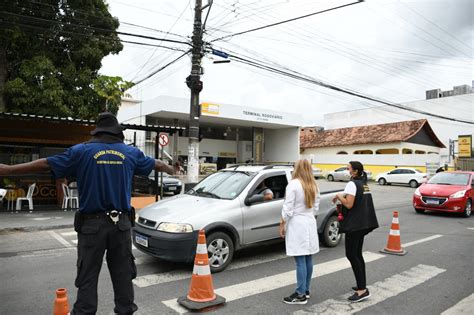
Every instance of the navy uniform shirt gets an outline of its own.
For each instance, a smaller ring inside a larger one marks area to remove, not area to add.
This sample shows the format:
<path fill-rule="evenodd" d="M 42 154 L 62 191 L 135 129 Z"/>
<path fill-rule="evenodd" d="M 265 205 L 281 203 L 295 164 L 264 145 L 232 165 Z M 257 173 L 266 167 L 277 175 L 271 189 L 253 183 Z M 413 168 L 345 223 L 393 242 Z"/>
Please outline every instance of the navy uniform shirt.
<path fill-rule="evenodd" d="M 124 211 L 130 209 L 132 182 L 133 175 L 147 175 L 153 170 L 155 163 L 154 159 L 146 156 L 138 149 L 120 142 L 114 143 L 95 142 L 91 141 L 73 146 L 63 153 L 47 158 L 53 174 L 56 178 L 77 177 L 80 211 L 84 213 L 92 213 L 115 209 Z"/>

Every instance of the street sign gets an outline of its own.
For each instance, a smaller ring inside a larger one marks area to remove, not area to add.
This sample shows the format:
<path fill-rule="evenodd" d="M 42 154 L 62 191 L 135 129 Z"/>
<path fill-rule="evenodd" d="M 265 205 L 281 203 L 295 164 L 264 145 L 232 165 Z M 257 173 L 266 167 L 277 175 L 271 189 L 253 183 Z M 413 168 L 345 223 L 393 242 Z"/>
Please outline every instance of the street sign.
<path fill-rule="evenodd" d="M 169 138 L 167 134 L 160 134 L 159 137 L 159 144 L 163 147 L 168 145 L 169 143 Z"/>

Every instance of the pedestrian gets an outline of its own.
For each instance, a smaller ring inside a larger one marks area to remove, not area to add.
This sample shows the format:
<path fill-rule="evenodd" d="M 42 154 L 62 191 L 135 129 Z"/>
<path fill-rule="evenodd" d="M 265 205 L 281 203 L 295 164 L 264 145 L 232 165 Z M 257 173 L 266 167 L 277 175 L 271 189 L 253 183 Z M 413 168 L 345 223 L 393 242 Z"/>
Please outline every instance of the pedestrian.
<path fill-rule="evenodd" d="M 280 224 L 280 237 L 285 238 L 286 254 L 289 256 L 294 256 L 296 264 L 296 270 L 297 286 L 295 292 L 287 297 L 283 298 L 283 302 L 289 304 L 306 304 L 310 296 L 310 284 L 313 270 L 312 255 L 319 252 L 319 243 L 315 215 L 319 208 L 319 203 L 320 199 L 318 187 L 312 173 L 312 167 L 308 160 L 304 159 L 296 162 L 292 178 L 286 189 L 285 198 L 282 211 L 282 218 Z"/>
<path fill-rule="evenodd" d="M 347 184 L 343 193 L 338 193 L 332 202 L 339 200 L 342 205 L 343 219 L 340 224 L 340 232 L 345 233 L 345 244 L 346 258 L 350 261 L 356 280 L 357 286 L 351 288 L 355 291 L 348 299 L 351 302 L 359 302 L 370 297 L 370 293 L 366 286 L 366 275 L 365 262 L 362 253 L 363 242 L 366 235 L 379 226 L 375 212 L 374 206 L 371 193 L 367 184 L 367 175 L 362 164 L 357 161 L 351 161 L 348 165 L 348 169 L 352 178 Z"/>
<path fill-rule="evenodd" d="M 123 128 L 112 113 L 101 113 L 98 118 L 96 127 L 91 133 L 92 137 L 90 141 L 73 146 L 63 153 L 31 162 L 15 165 L 0 164 L 0 175 L 22 174 L 49 171 L 57 178 L 72 177 L 77 179 L 80 207 L 75 216 L 74 227 L 78 235 L 78 246 L 77 275 L 75 281 L 78 292 L 71 314 L 97 314 L 97 292 L 98 278 L 103 262 L 104 251 L 106 253 L 106 259 L 113 285 L 115 307 L 113 311 L 117 314 L 132 314 L 138 308 L 134 301 L 134 295 L 132 279 L 136 277 L 136 268 L 131 246 L 131 228 L 134 221 L 134 211 L 130 204 L 133 174 L 148 175 L 153 169 L 173 174 L 173 169 L 163 162 L 146 156 L 138 149 L 123 143 Z"/>

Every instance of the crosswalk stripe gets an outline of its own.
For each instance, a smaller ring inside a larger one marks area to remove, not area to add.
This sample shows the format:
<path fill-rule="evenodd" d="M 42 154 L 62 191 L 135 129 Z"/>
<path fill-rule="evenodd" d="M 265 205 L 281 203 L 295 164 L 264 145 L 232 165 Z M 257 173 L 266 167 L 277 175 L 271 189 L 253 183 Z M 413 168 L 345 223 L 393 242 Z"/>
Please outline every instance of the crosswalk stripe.
<path fill-rule="evenodd" d="M 78 240 L 76 239 L 71 241 L 72 243 L 77 245 L 78 244 Z"/>
<path fill-rule="evenodd" d="M 186 279 L 191 277 L 192 272 L 189 270 L 187 271 L 177 271 L 162 273 L 146 275 L 138 277 L 132 281 L 136 286 L 141 288 L 164 283 Z M 233 262 L 226 270 L 233 270 L 255 265 L 269 262 L 282 259 L 287 258 L 286 254 L 274 254 L 268 256 L 264 258 L 254 257 L 250 259 L 244 259 L 237 261 Z M 143 263 L 147 261 L 149 257 L 145 256 L 136 259 L 135 262 L 137 265 Z"/>
<path fill-rule="evenodd" d="M 296 283 L 295 270 L 286 272 L 250 281 L 217 289 L 214 293 L 225 297 L 228 302 L 277 289 L 294 284 Z M 319 277 L 337 272 L 351 267 L 349 262 L 345 257 L 318 264 L 316 264 L 312 278 Z M 187 311 L 177 303 L 177 298 L 162 302 L 170 308 L 181 314 Z M 383 258 L 385 255 L 369 252 L 364 252 L 363 255 L 366 263 Z"/>
<path fill-rule="evenodd" d="M 440 314 L 442 315 L 450 315 L 467 314 L 471 314 L 474 309 L 474 294 L 471 294 L 471 295 L 467 297 L 460 301 L 455 305 Z"/>
<path fill-rule="evenodd" d="M 61 235 L 66 236 L 74 236 L 72 235 L 76 236 L 78 234 L 74 231 L 69 231 L 71 232 L 64 232 L 60 233 Z"/>
<path fill-rule="evenodd" d="M 60 235 L 53 231 L 48 231 L 49 234 L 63 245 L 66 247 L 70 247 L 73 246 L 62 237 Z"/>
<path fill-rule="evenodd" d="M 423 265 L 421 264 L 401 273 L 392 276 L 382 281 L 377 282 L 367 287 L 372 295 L 368 299 L 361 303 L 350 303 L 346 298 L 351 294 L 349 293 L 341 296 L 337 299 L 330 299 L 299 311 L 294 312 L 293 315 L 310 314 L 339 314 L 352 314 L 360 311 L 406 291 L 427 281 L 447 270 L 433 266 Z"/>
<path fill-rule="evenodd" d="M 407 243 L 402 245 L 404 247 L 409 247 L 415 245 L 432 240 L 442 237 L 443 235 L 438 234 L 436 235 L 432 235 L 432 236 L 421 239 Z"/>
<path fill-rule="evenodd" d="M 466 229 L 473 230 L 474 230 L 474 227 L 469 227 Z"/>

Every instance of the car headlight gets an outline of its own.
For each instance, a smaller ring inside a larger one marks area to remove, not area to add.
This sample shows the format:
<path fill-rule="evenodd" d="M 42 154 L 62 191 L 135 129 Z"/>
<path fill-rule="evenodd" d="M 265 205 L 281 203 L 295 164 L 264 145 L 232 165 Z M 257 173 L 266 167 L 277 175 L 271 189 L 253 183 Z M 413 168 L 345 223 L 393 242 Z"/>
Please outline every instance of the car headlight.
<path fill-rule="evenodd" d="M 170 223 L 166 222 L 161 222 L 156 230 L 166 232 L 173 233 L 189 233 L 193 232 L 193 227 L 189 224 Z"/>
<path fill-rule="evenodd" d="M 418 188 L 417 188 L 414 193 L 415 195 L 421 197 L 420 189 Z"/>
<path fill-rule="evenodd" d="M 466 190 L 461 190 L 463 191 L 459 191 L 449 196 L 451 198 L 460 198 L 464 197 L 464 196 L 466 192 Z"/>

